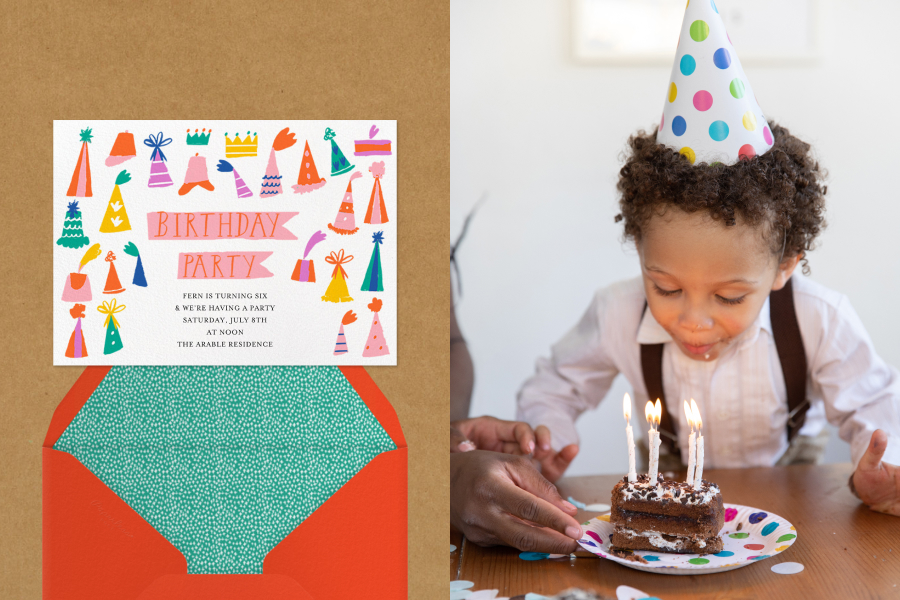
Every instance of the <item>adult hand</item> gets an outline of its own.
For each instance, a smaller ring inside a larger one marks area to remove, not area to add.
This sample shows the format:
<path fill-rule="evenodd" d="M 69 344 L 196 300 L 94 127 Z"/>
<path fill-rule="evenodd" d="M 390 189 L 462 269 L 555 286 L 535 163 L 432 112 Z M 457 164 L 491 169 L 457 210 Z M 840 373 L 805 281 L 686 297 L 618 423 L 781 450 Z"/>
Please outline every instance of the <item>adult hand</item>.
<path fill-rule="evenodd" d="M 546 426 L 540 425 L 535 430 L 535 434 L 537 445 L 533 458 L 540 464 L 542 474 L 551 482 L 556 482 L 564 473 L 573 459 L 578 455 L 579 447 L 575 444 L 571 444 L 564 447 L 558 452 L 554 451 L 551 445 L 551 433 Z"/>
<path fill-rule="evenodd" d="M 508 545 L 523 551 L 530 551 L 567 554 L 575 550 L 583 530 L 573 516 L 578 512 L 573 505 L 562 499 L 554 485 L 542 477 L 527 458 L 494 452 L 477 451 L 450 454 L 451 521 L 469 540 L 481 546 Z"/>
<path fill-rule="evenodd" d="M 900 467 L 882 462 L 882 457 L 887 447 L 888 438 L 885 432 L 877 429 L 873 434 L 868 447 L 852 477 L 853 486 L 859 498 L 873 510 L 900 517 Z"/>
<path fill-rule="evenodd" d="M 528 423 L 502 420 L 489 416 L 479 417 L 459 420 L 451 423 L 451 452 L 463 452 L 476 449 L 513 454 L 529 455 L 535 450 L 535 435 Z"/>

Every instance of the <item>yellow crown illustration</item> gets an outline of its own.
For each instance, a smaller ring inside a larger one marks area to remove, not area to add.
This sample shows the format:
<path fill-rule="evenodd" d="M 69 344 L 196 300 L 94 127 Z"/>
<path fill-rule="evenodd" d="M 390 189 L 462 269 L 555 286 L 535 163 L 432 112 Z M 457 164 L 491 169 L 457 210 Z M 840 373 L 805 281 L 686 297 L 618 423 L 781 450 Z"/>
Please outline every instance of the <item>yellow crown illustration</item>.
<path fill-rule="evenodd" d="M 187 132 L 187 137 L 186 141 L 187 145 L 208 145 L 209 140 L 212 129 L 208 130 L 204 128 L 201 133 L 195 128 L 193 135 L 188 128 Z"/>
<path fill-rule="evenodd" d="M 248 130 L 246 137 L 242 140 L 237 132 L 234 138 L 229 138 L 227 133 L 225 134 L 226 144 L 226 158 L 251 157 L 257 156 L 258 140 L 256 132 L 254 132 L 252 139 Z"/>

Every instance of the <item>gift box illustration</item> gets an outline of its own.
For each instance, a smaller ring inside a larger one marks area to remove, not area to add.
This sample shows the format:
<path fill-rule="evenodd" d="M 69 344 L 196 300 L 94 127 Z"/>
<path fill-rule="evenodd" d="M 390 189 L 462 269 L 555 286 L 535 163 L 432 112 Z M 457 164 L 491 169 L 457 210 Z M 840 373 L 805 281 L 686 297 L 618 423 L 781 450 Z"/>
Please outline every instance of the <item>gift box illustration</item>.
<path fill-rule="evenodd" d="M 394 599 L 407 598 L 407 448 L 395 412 L 362 367 L 88 367 L 55 411 L 43 447 L 43 587 L 45 600 L 118 600 L 129 598 L 142 600 L 272 598 L 303 600 L 374 597 Z M 377 552 L 366 552 L 363 560 L 336 560 L 331 548 L 362 537 L 377 541 Z"/>
<path fill-rule="evenodd" d="M 292 280 L 302 282 L 316 282 L 314 266 L 312 259 L 307 260 L 308 255 L 314 246 L 320 242 L 326 239 L 326 234 L 320 231 L 316 231 L 310 238 L 305 248 L 303 258 L 297 261 L 291 277 Z"/>
<path fill-rule="evenodd" d="M 101 248 L 99 242 L 88 248 L 81 260 L 79 266 L 78 271 L 69 274 L 66 279 L 62 296 L 63 302 L 87 302 L 91 300 L 92 296 L 90 283 L 86 273 L 81 273 L 81 269 L 89 262 L 98 257 L 101 253 Z"/>

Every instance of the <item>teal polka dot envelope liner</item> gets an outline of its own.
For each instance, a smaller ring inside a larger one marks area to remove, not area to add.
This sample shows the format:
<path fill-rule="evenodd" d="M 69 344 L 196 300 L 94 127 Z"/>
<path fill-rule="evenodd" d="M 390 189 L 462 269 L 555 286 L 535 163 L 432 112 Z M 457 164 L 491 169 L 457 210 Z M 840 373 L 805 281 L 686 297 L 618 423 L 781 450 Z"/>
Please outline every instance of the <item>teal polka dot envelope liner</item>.
<path fill-rule="evenodd" d="M 44 446 L 44 598 L 200 598 L 263 597 L 296 598 L 364 597 L 373 584 L 392 598 L 406 598 L 406 446 L 395 412 L 362 367 L 89 367 L 57 409 Z M 361 527 L 380 549 L 363 561 L 335 560 L 335 550 L 359 535 Z"/>
<path fill-rule="evenodd" d="M 584 524 L 584 535 L 579 542 L 583 548 L 599 556 L 638 570 L 675 575 L 694 575 L 720 572 L 738 568 L 769 558 L 788 549 L 797 540 L 797 531 L 791 523 L 779 516 L 756 508 L 725 503 L 725 525 L 719 533 L 723 540 L 723 550 L 716 554 L 703 555 L 693 554 L 674 554 L 641 550 L 632 552 L 647 562 L 642 562 L 609 554 L 611 535 L 615 527 L 609 520 L 609 514 L 599 516 Z"/>

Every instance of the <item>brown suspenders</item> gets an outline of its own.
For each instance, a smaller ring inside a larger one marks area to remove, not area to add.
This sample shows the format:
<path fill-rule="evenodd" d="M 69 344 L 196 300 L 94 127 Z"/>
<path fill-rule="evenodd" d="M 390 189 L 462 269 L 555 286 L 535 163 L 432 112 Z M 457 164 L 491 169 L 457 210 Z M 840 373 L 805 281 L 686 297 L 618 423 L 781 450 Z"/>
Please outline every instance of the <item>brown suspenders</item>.
<path fill-rule="evenodd" d="M 809 405 L 806 395 L 807 363 L 793 298 L 792 282 L 790 278 L 783 288 L 770 294 L 770 315 L 774 339 L 782 369 L 786 387 L 789 411 L 787 426 L 789 441 L 793 439 L 803 425 Z M 663 387 L 662 364 L 663 344 L 641 344 L 641 362 L 645 386 L 651 400 L 659 398 L 663 406 L 660 427 L 660 432 L 663 440 L 673 454 L 680 455 L 677 439 L 677 419 L 672 418 L 669 409 L 676 410 L 681 408 L 680 403 L 673 407 L 667 406 Z M 645 301 L 644 313 L 648 307 Z"/>

